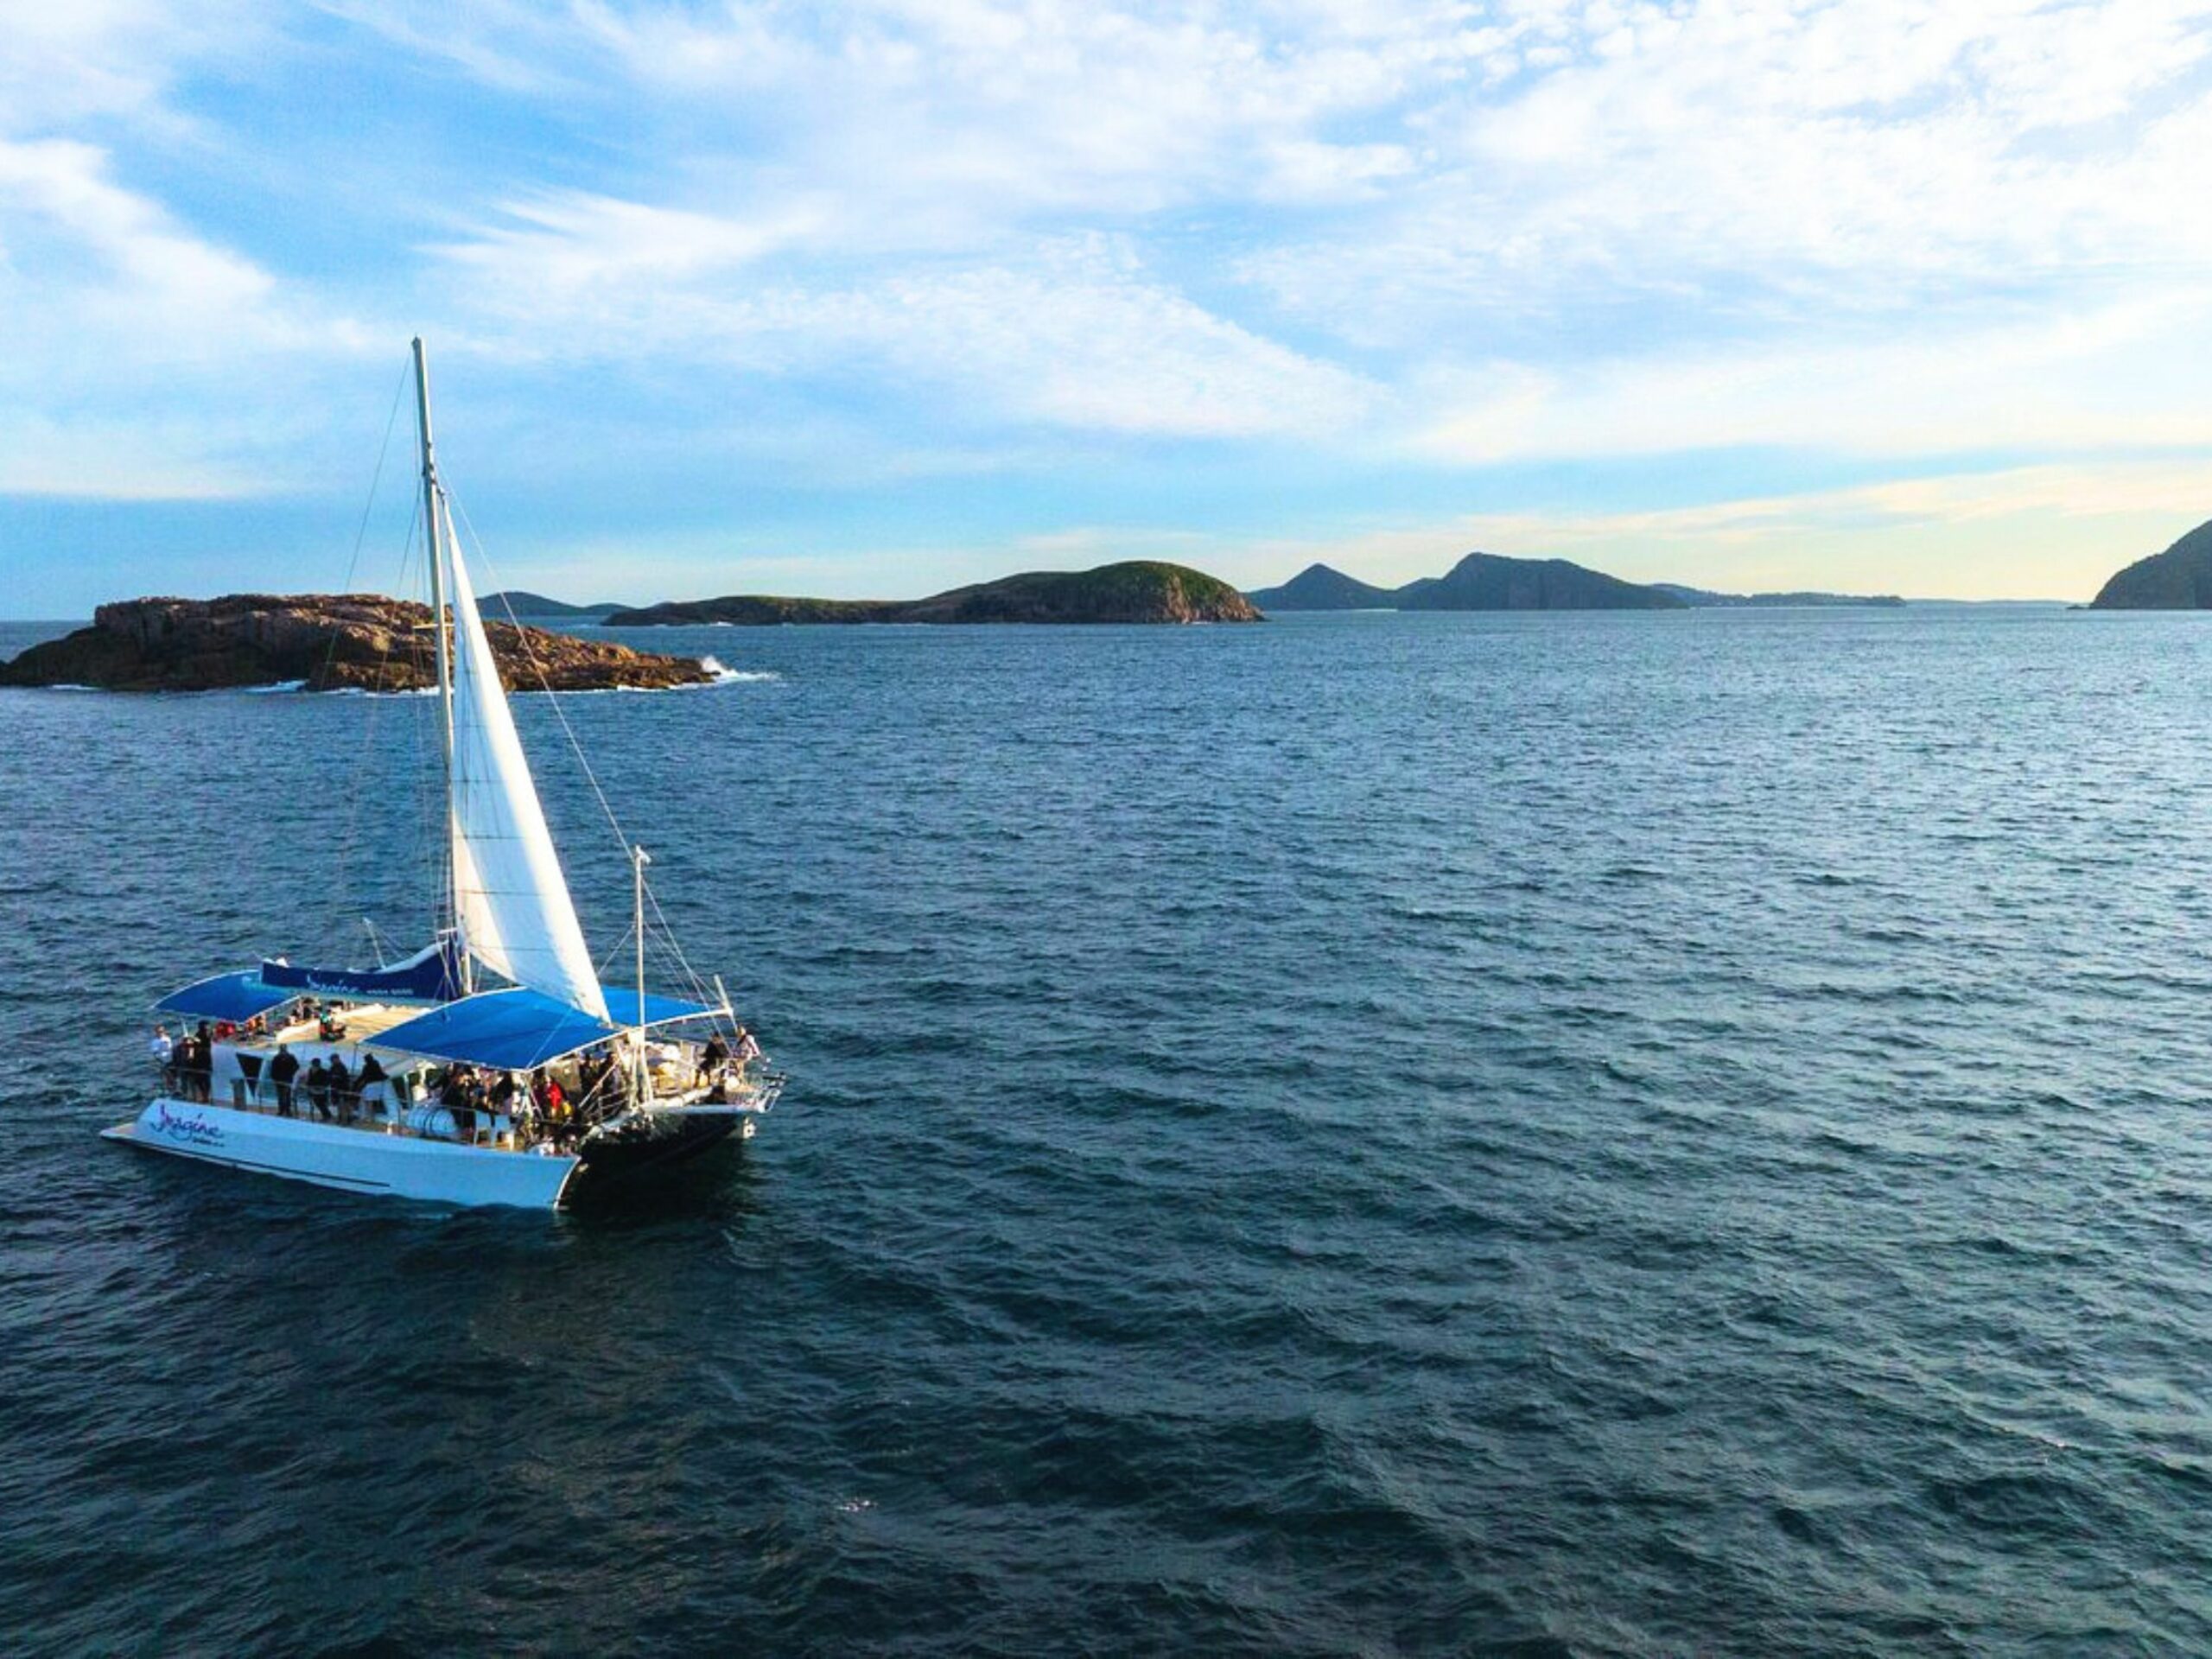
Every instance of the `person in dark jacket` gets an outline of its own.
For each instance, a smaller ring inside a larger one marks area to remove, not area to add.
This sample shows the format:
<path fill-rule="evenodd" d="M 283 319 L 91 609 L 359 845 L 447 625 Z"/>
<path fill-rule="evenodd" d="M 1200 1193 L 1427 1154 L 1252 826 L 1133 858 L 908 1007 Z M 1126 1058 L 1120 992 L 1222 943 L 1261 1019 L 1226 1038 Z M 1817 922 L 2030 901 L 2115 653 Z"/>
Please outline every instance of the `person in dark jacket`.
<path fill-rule="evenodd" d="M 295 1116 L 294 1096 L 294 1081 L 300 1071 L 300 1063 L 285 1045 L 280 1044 L 268 1067 L 267 1074 L 275 1090 L 277 1113 L 287 1117 Z"/>
<path fill-rule="evenodd" d="M 338 1122 L 343 1124 L 351 1124 L 354 1120 L 358 1102 L 353 1077 L 341 1055 L 333 1054 L 327 1072 L 331 1096 Z"/>
<path fill-rule="evenodd" d="M 389 1091 L 381 1087 L 387 1080 L 387 1075 L 374 1053 L 368 1053 L 363 1058 L 355 1081 L 364 1110 L 374 1116 L 388 1103 Z"/>
<path fill-rule="evenodd" d="M 308 1103 L 316 1119 L 327 1121 L 330 1117 L 329 1103 L 330 1084 L 323 1059 L 319 1055 L 311 1061 L 302 1084 Z"/>
<path fill-rule="evenodd" d="M 212 1098 L 212 1049 L 207 1039 L 200 1034 L 184 1039 L 178 1049 L 178 1071 L 184 1097 L 191 1101 L 207 1103 Z"/>

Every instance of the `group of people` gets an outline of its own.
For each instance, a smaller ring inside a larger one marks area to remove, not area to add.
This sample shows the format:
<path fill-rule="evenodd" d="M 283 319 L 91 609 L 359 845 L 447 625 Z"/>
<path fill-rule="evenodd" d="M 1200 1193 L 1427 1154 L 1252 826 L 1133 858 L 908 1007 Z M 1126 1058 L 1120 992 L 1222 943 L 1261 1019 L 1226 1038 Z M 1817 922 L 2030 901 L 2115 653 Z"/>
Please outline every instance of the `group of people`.
<path fill-rule="evenodd" d="M 573 1097 L 549 1068 L 530 1074 L 486 1070 L 455 1063 L 429 1080 L 431 1096 L 469 1126 L 480 1112 L 518 1120 L 533 1132 L 560 1138 L 603 1117 L 618 1105 L 628 1088 L 627 1071 L 611 1046 L 601 1045 L 578 1056 Z M 288 1043 L 279 1042 L 265 1065 L 258 1053 L 236 1057 L 247 1091 L 257 1101 L 271 1096 L 279 1116 L 300 1116 L 302 1106 L 318 1121 L 354 1124 L 365 1109 L 373 1118 L 391 1103 L 390 1077 L 374 1053 L 358 1051 L 358 1066 L 349 1066 L 342 1053 L 315 1054 L 304 1067 Z M 202 1022 L 173 1038 L 165 1026 L 157 1026 L 149 1046 L 168 1091 L 188 1102 L 212 1103 L 214 1043 L 266 1037 L 269 1028 L 259 1015 L 242 1024 Z M 715 1032 L 697 1054 L 696 1082 L 721 1100 L 762 1052 L 748 1030 L 741 1025 L 729 1041 Z M 321 1043 L 341 1041 L 346 1033 L 339 1006 L 307 1001 L 279 1028 L 315 1020 Z"/>
<path fill-rule="evenodd" d="M 149 1052 L 162 1070 L 164 1090 L 186 1101 L 212 1102 L 213 1034 L 208 1023 L 203 1020 L 194 1029 L 173 1039 L 165 1026 L 157 1026 L 149 1045 Z"/>
<path fill-rule="evenodd" d="M 732 1082 L 742 1083 L 746 1066 L 762 1057 L 762 1050 L 747 1027 L 736 1027 L 734 1044 L 725 1043 L 719 1030 L 712 1034 L 701 1052 L 698 1068 L 699 1082 L 709 1089 L 711 1100 L 724 1100 Z"/>
<path fill-rule="evenodd" d="M 373 1052 L 361 1055 L 358 1070 L 347 1066 L 343 1055 L 315 1056 L 302 1072 L 298 1058 L 288 1045 L 281 1044 L 266 1068 L 279 1116 L 296 1116 L 300 1096 L 316 1120 L 350 1124 L 356 1122 L 365 1105 L 372 1111 L 385 1103 L 388 1075 Z"/>

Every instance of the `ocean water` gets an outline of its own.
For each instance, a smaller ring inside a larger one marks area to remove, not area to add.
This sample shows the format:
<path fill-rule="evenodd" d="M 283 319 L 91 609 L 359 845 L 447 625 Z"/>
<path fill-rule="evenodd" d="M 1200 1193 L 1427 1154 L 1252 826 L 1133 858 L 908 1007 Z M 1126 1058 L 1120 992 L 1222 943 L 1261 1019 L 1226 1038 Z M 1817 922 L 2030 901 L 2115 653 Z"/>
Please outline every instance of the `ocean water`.
<path fill-rule="evenodd" d="M 691 961 L 719 973 L 794 1081 L 758 1139 L 653 1205 L 561 1216 L 461 1214 L 353 1198 L 153 1159 L 93 1138 L 142 1102 L 143 1007 L 171 985 L 274 951 L 361 953 L 365 915 L 396 944 L 420 927 L 431 747 L 422 699 L 0 692 L 0 1646 L 14 1653 L 809 1653 L 2202 1654 L 2212 1642 L 2212 626 L 2202 618 L 1916 607 L 1904 612 L 1293 618 L 1252 629 L 721 629 L 651 636 L 760 677 L 693 693 L 566 697 L 560 706 L 653 870 Z M 627 925 L 622 855 L 542 698 L 519 712 L 594 940 Z"/>

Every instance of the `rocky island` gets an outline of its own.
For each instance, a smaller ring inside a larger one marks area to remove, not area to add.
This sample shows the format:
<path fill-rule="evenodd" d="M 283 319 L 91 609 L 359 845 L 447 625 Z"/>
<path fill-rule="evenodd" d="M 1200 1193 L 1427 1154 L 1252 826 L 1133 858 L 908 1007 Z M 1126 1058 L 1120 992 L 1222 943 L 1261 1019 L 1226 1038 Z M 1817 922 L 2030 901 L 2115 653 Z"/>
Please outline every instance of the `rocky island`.
<path fill-rule="evenodd" d="M 2181 537 L 2162 552 L 2131 563 L 2107 580 L 2091 603 L 2092 609 L 2212 609 L 2212 522 L 2207 522 Z"/>
<path fill-rule="evenodd" d="M 750 595 L 664 604 L 612 613 L 605 620 L 607 626 L 880 623 L 1148 624 L 1256 621 L 1263 620 L 1255 606 L 1226 582 L 1189 568 L 1161 562 L 1135 561 L 1110 564 L 1084 572 L 1032 572 L 957 588 L 918 601 L 850 601 Z"/>
<path fill-rule="evenodd" d="M 414 690 L 434 683 L 435 674 L 429 606 L 371 594 L 233 595 L 207 601 L 148 597 L 101 606 L 90 626 L 31 648 L 0 666 L 0 686 L 79 685 L 126 691 L 195 691 L 296 683 L 308 690 Z M 623 646 L 499 622 L 486 625 L 506 688 L 512 691 L 667 688 L 709 683 L 714 677 L 697 659 L 644 653 Z"/>

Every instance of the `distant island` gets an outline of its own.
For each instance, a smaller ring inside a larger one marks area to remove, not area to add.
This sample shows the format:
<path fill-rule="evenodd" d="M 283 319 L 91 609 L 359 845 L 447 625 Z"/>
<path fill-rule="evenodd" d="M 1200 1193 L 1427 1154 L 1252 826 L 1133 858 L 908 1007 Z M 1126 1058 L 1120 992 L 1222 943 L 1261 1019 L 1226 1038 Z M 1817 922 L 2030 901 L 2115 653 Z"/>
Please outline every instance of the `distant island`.
<path fill-rule="evenodd" d="M 1378 588 L 1344 574 L 1317 562 L 1280 587 L 1248 591 L 1246 598 L 1265 611 L 1328 611 L 1397 609 L 1399 590 Z"/>
<path fill-rule="evenodd" d="M 577 620 L 597 618 L 626 607 L 615 603 L 575 605 L 524 590 L 508 590 L 484 596 L 478 603 L 485 618 L 539 618 Z"/>
<path fill-rule="evenodd" d="M 1792 591 L 1735 594 L 1701 589 L 1679 584 L 1662 582 L 1649 584 L 1661 592 L 1671 594 L 1692 607 L 1764 607 L 1783 608 L 1826 607 L 1894 607 L 1905 606 L 1907 601 L 1896 594 L 1859 595 L 1814 591 Z"/>
<path fill-rule="evenodd" d="M 32 647 L 0 666 L 0 686 L 79 685 L 124 691 L 197 691 L 297 683 L 303 690 L 412 690 L 434 683 L 429 606 L 369 594 L 233 595 L 207 601 L 148 597 L 101 606 L 90 626 Z M 488 620 L 486 627 L 506 688 L 513 691 L 667 688 L 709 683 L 714 677 L 698 659 L 643 653 L 621 645 Z"/>
<path fill-rule="evenodd" d="M 1192 569 L 1166 563 L 1139 561 L 1113 563 L 1083 572 L 1032 572 L 954 589 L 917 601 L 860 601 L 740 595 L 614 611 L 604 619 L 607 626 L 891 623 L 1075 624 L 1243 622 L 1262 620 L 1259 610 L 1226 582 Z"/>
<path fill-rule="evenodd" d="M 2091 603 L 2092 609 L 2212 609 L 2212 521 L 2189 531 L 2164 551 L 2131 563 L 2107 580 Z"/>
<path fill-rule="evenodd" d="M 1565 560 L 1515 558 L 1478 551 L 1468 555 L 1443 576 L 1421 578 L 1391 589 L 1360 582 L 1322 563 L 1314 563 L 1281 587 L 1250 591 L 1246 597 L 1268 611 L 1413 610 L 1511 610 L 1672 609 L 1747 606 L 1901 606 L 1906 601 L 1896 596 L 1855 596 L 1815 593 L 1726 594 L 1673 583 L 1635 584 Z"/>

